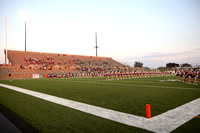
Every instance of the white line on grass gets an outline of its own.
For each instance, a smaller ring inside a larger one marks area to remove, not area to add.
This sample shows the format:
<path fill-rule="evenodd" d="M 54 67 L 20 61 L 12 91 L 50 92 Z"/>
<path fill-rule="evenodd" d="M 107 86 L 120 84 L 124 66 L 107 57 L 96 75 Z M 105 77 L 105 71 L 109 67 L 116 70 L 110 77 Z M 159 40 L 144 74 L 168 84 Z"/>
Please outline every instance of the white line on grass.
<path fill-rule="evenodd" d="M 121 112 L 103 108 L 83 103 L 70 100 L 46 94 L 17 87 L 4 84 L 0 84 L 0 86 L 19 92 L 45 100 L 54 103 L 68 107 L 74 109 L 87 113 L 104 118 L 111 120 L 128 125 L 141 128 L 144 129 L 155 132 L 163 133 L 167 133 L 172 131 L 186 122 L 190 120 L 200 113 L 200 98 L 178 107 L 174 109 L 157 116 L 153 117 L 150 119 Z"/>

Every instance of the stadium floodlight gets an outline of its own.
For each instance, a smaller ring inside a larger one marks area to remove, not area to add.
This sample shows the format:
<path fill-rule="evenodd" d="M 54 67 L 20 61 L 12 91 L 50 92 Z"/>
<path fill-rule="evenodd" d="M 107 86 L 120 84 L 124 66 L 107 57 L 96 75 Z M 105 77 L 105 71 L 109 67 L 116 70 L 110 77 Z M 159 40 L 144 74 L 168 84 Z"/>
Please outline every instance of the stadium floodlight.
<path fill-rule="evenodd" d="M 5 16 L 5 33 L 6 45 L 5 58 L 5 66 L 7 63 L 7 16 Z"/>
<path fill-rule="evenodd" d="M 97 56 L 97 50 L 99 47 L 97 45 L 97 32 L 95 32 L 96 45 L 94 48 L 96 48 L 96 58 Z"/>
<path fill-rule="evenodd" d="M 30 17 L 31 18 L 29 13 L 26 11 L 24 10 L 20 12 L 20 16 L 21 20 L 25 21 L 25 53 L 26 51 L 26 23 L 29 19 L 30 21 Z"/>

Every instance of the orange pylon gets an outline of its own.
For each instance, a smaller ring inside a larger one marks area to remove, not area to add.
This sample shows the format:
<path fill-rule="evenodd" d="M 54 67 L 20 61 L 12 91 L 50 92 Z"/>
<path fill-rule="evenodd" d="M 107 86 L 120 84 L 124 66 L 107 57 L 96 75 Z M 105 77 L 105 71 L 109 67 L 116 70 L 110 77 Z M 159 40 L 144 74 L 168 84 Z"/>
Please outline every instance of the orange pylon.
<path fill-rule="evenodd" d="M 151 112 L 150 105 L 148 104 L 146 104 L 146 116 L 149 120 L 151 117 Z"/>

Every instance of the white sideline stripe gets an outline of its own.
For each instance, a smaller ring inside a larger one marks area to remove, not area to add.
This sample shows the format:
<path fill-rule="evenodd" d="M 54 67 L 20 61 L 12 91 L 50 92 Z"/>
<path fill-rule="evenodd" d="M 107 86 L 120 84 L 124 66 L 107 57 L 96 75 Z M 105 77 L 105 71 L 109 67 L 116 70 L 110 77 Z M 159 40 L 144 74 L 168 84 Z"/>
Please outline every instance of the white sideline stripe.
<path fill-rule="evenodd" d="M 172 110 L 166 112 L 160 115 L 153 117 L 149 119 L 142 117 L 129 114 L 116 111 L 95 106 L 83 103 L 70 100 L 46 94 L 33 91 L 17 87 L 4 84 L 0 84 L 0 86 L 19 92 L 39 98 L 48 101 L 61 105 L 74 109 L 87 113 L 104 118 L 121 123 L 132 126 L 137 127 L 151 131 L 156 132 L 163 133 L 167 133 L 172 131 L 186 122 L 190 120 L 200 113 L 200 98 L 178 107 Z"/>

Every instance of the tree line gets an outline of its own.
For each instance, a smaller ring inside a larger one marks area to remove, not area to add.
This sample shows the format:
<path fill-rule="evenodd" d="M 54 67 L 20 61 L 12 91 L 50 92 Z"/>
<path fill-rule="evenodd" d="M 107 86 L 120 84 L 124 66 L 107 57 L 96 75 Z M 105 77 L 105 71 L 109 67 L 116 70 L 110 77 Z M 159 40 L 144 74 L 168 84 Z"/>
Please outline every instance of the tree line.
<path fill-rule="evenodd" d="M 192 67 L 192 65 L 187 63 L 184 63 L 180 65 L 176 63 L 167 63 L 166 66 L 168 68 L 182 67 Z"/>
<path fill-rule="evenodd" d="M 171 68 L 182 67 L 186 68 L 184 67 L 192 67 L 192 65 L 188 63 L 184 63 L 179 65 L 180 64 L 174 63 L 167 63 L 166 66 L 166 68 Z M 143 63 L 141 62 L 136 61 L 135 60 L 134 67 L 143 67 Z"/>

